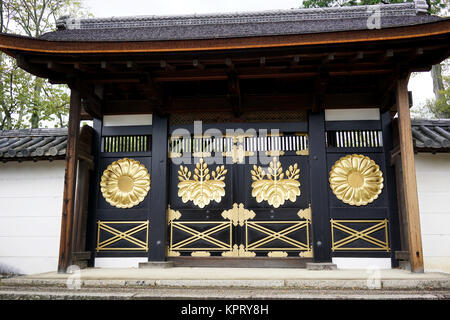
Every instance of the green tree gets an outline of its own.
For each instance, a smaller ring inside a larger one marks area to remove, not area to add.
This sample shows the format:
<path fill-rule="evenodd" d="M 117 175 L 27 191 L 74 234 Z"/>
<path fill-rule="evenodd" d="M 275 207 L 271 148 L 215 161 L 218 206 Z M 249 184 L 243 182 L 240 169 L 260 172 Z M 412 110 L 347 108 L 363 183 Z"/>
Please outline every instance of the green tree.
<path fill-rule="evenodd" d="M 436 99 L 427 101 L 424 107 L 426 109 L 419 112 L 422 115 L 427 113 L 427 109 L 433 113 L 436 117 L 445 117 L 450 118 L 449 102 L 450 95 L 449 80 L 450 79 L 442 76 L 442 67 L 440 64 L 432 66 L 432 71 L 433 85 Z M 388 4 L 410 2 L 414 0 L 304 0 L 302 5 L 306 8 L 335 7 L 365 5 Z M 450 0 L 426 0 L 428 7 L 428 14 L 444 15 L 448 15 L 450 10 Z"/>
<path fill-rule="evenodd" d="M 67 116 L 69 104 L 68 88 L 64 85 L 51 85 L 47 80 L 33 76 L 17 67 L 16 61 L 4 54 L 0 54 L 0 129 L 4 130 L 30 127 L 37 128 L 44 121 L 49 121 L 56 126 L 65 126 L 67 122 Z M 47 32 L 54 31 L 57 19 L 64 15 L 78 16 L 79 17 L 88 15 L 87 11 L 83 8 L 81 0 L 0 0 L 0 25 L 2 33 L 13 33 L 33 37 L 38 37 Z"/>
<path fill-rule="evenodd" d="M 434 88 L 435 98 L 427 101 L 425 106 L 438 118 L 445 118 L 450 119 L 450 60 L 446 60 L 445 62 L 440 65 L 437 72 L 437 76 L 440 81 L 434 81 Z"/>

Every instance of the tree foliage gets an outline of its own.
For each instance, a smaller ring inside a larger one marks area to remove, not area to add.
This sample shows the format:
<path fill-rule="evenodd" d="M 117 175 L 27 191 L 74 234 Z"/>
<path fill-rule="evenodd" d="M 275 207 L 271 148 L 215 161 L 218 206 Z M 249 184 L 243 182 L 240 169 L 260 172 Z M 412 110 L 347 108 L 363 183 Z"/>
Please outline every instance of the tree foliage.
<path fill-rule="evenodd" d="M 67 87 L 63 85 L 51 85 L 47 80 L 33 76 L 18 67 L 15 60 L 2 53 L 0 57 L 0 130 L 5 130 L 32 127 L 37 129 L 44 121 L 58 127 L 66 126 L 69 103 L 69 96 Z M 80 16 L 86 16 L 87 12 L 82 6 L 82 0 L 0 0 L 0 32 L 5 33 L 11 33 L 34 37 L 38 37 L 47 32 L 54 31 L 57 19 L 63 15 Z"/>
<path fill-rule="evenodd" d="M 438 77 L 442 80 L 435 86 L 435 98 L 427 101 L 425 105 L 437 118 L 445 118 L 450 119 L 450 60 L 446 60 L 440 67 L 442 71 L 438 73 Z"/>
<path fill-rule="evenodd" d="M 434 66 L 432 75 L 434 84 L 433 83 L 436 99 L 428 100 L 423 107 L 418 111 L 417 115 L 422 116 L 429 114 L 429 111 L 439 118 L 450 118 L 450 77 L 443 76 L 440 72 L 441 69 L 441 65 Z M 353 6 L 360 5 L 392 4 L 397 3 L 411 2 L 414 0 L 303 0 L 303 7 L 308 8 L 333 7 Z M 448 15 L 450 10 L 450 0 L 426 0 L 429 14 L 444 15 Z"/>
<path fill-rule="evenodd" d="M 303 0 L 303 7 L 308 8 L 332 7 L 347 6 L 366 5 L 389 4 L 411 2 L 414 0 Z M 433 14 L 439 14 L 443 11 L 449 7 L 449 0 L 426 0 L 428 7 L 428 13 Z"/>

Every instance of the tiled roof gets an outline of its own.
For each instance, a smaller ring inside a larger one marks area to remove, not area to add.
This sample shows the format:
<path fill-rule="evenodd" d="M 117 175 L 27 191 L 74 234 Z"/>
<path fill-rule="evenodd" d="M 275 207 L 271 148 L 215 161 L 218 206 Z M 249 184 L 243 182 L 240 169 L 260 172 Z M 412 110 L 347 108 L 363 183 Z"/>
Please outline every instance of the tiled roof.
<path fill-rule="evenodd" d="M 427 6 L 425 0 L 416 0 L 415 2 L 375 6 L 364 6 L 298 9 L 236 13 L 205 14 L 197 15 L 169 16 L 145 16 L 78 19 L 65 17 L 58 20 L 57 25 L 58 31 L 45 34 L 40 38 L 58 41 L 141 41 L 164 40 L 205 39 L 279 35 L 300 34 L 368 29 L 368 19 L 375 13 L 375 9 L 380 8 L 381 21 L 381 28 L 412 25 L 436 21 L 441 18 L 425 14 Z"/>
<path fill-rule="evenodd" d="M 450 120 L 432 120 L 412 119 L 411 123 L 412 127 L 412 131 L 413 139 L 415 150 L 420 151 L 443 151 L 450 152 Z"/>
<path fill-rule="evenodd" d="M 34 160 L 58 158 L 64 158 L 66 153 L 67 137 L 67 128 L 62 128 L 60 129 L 30 129 L 16 130 L 0 131 L 0 160 L 4 161 L 9 160 L 34 159 Z"/>

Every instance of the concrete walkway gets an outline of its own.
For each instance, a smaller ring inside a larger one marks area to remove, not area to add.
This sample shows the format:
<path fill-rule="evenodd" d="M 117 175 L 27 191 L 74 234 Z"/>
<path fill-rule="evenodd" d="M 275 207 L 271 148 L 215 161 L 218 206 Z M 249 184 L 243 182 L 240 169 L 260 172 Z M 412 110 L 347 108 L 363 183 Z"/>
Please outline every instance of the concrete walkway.
<path fill-rule="evenodd" d="M 0 287 L 4 288 L 8 286 L 52 286 L 63 287 L 75 285 L 86 288 L 131 288 L 135 287 L 168 288 L 246 288 L 287 289 L 291 288 L 315 290 L 319 289 L 338 290 L 346 289 L 357 290 L 377 289 L 388 290 L 439 290 L 450 291 L 450 274 L 444 273 L 430 273 L 414 274 L 401 269 L 379 270 L 326 270 L 316 271 L 303 269 L 253 268 L 196 268 L 177 267 L 164 269 L 139 269 L 135 268 L 119 269 L 93 268 L 84 269 L 74 274 L 59 274 L 54 272 L 9 278 L 0 280 Z"/>

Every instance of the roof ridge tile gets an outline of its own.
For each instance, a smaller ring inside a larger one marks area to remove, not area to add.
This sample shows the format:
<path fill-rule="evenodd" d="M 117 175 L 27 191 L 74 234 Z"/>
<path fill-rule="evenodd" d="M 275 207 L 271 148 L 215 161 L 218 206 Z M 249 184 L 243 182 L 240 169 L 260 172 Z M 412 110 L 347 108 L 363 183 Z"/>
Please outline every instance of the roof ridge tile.
<path fill-rule="evenodd" d="M 137 16 L 78 19 L 65 16 L 57 20 L 57 26 L 59 30 L 75 30 L 125 28 L 156 27 L 188 25 L 228 24 L 251 23 L 278 22 L 305 21 L 368 18 L 373 14 L 373 10 L 368 10 L 379 8 L 381 17 L 394 17 L 415 16 L 423 12 L 424 5 L 426 6 L 425 0 L 415 0 L 414 2 L 390 4 L 338 7 L 316 8 L 302 8 L 244 12 L 198 14 L 180 15 L 163 15 L 159 16 L 155 15 Z"/>

